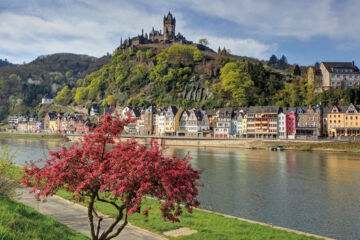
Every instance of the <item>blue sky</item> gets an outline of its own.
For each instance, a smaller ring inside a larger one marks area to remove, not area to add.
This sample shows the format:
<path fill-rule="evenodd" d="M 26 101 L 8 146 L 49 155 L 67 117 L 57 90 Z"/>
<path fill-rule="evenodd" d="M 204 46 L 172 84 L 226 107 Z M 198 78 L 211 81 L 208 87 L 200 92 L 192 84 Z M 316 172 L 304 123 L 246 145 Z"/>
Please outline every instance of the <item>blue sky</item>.
<path fill-rule="evenodd" d="M 91 0 L 0 0 L 0 58 L 16 63 L 29 62 L 41 55 L 63 52 L 86 54 L 99 57 L 111 52 L 119 45 L 120 39 L 139 34 L 143 27 L 145 32 L 150 32 L 153 26 L 157 29 L 162 29 L 162 16 L 170 10 L 175 16 L 177 20 L 176 32 L 180 32 L 190 40 L 196 42 L 201 38 L 207 38 L 212 48 L 225 47 L 235 54 L 263 59 L 267 59 L 273 54 L 287 56 L 289 63 L 297 63 L 303 65 L 310 65 L 318 61 L 353 61 L 360 62 L 360 33 L 359 29 L 360 17 L 360 1 L 356 0 L 232 0 L 215 1 L 211 0 L 105 0 L 101 1 Z"/>

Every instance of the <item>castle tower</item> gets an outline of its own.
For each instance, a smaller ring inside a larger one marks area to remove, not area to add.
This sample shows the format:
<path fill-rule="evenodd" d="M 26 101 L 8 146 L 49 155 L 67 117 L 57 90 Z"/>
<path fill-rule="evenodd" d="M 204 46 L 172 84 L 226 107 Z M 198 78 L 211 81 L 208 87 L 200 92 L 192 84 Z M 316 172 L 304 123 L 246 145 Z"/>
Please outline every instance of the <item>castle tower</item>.
<path fill-rule="evenodd" d="M 163 29 L 164 37 L 164 41 L 169 40 L 171 40 L 175 38 L 175 30 L 176 20 L 169 11 L 168 15 L 166 16 L 164 16 L 163 23 Z"/>

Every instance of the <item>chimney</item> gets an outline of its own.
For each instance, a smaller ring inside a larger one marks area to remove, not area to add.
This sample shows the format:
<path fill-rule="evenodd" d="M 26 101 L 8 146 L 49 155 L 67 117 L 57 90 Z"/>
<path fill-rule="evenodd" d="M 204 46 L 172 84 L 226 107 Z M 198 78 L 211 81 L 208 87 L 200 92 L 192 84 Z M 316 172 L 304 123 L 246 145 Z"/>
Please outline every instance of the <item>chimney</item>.
<path fill-rule="evenodd" d="M 352 64 L 352 66 L 355 66 L 354 61 L 353 59 Z"/>

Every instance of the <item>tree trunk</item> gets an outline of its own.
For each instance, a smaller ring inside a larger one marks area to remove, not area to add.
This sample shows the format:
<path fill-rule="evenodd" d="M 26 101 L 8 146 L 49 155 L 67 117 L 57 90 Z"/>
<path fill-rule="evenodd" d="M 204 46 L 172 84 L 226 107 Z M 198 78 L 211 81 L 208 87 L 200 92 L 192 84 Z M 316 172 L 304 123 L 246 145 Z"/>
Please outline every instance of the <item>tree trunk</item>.
<path fill-rule="evenodd" d="M 95 231 L 93 219 L 93 215 L 95 199 L 96 195 L 94 193 L 91 197 L 88 207 L 88 219 L 90 231 L 92 240 L 98 240 L 98 237 L 96 236 Z"/>

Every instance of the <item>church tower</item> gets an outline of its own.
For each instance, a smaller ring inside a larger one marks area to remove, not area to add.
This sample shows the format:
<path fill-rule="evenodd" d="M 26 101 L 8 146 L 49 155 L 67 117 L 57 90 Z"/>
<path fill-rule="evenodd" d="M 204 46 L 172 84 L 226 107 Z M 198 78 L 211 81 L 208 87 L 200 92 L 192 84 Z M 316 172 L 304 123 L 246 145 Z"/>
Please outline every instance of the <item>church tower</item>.
<path fill-rule="evenodd" d="M 164 16 L 163 23 L 164 26 L 163 27 L 164 41 L 169 40 L 171 40 L 175 38 L 175 29 L 176 21 L 175 16 L 174 18 L 170 12 L 169 12 L 167 16 Z"/>

